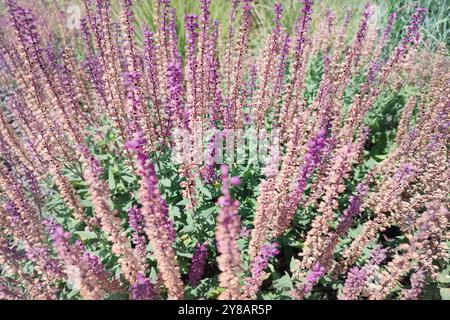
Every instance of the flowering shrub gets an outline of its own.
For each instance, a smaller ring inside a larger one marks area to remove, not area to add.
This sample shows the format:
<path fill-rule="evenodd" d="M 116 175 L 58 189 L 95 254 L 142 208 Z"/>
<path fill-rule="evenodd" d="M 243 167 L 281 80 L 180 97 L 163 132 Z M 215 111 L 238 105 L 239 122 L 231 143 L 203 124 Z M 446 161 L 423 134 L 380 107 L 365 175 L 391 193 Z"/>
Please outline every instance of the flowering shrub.
<path fill-rule="evenodd" d="M 107 0 L 84 0 L 78 30 L 64 24 L 65 14 L 44 2 L 5 0 L 0 36 L 0 299 L 411 299 L 448 297 L 448 213 L 449 176 L 448 147 L 450 78 L 448 57 L 440 45 L 434 51 L 424 50 L 420 27 L 428 11 L 417 7 L 395 43 L 390 38 L 397 21 L 395 11 L 380 30 L 373 5 L 365 5 L 363 15 L 338 17 L 331 11 L 316 16 L 313 0 L 304 0 L 292 31 L 283 25 L 283 2 L 274 3 L 273 27 L 260 51 L 249 46 L 254 20 L 252 0 L 231 0 L 231 16 L 224 23 L 211 19 L 210 0 L 200 0 L 200 15 L 186 14 L 184 24 L 184 40 L 180 41 L 176 13 L 167 0 L 155 0 L 151 26 L 137 24 L 131 0 L 121 0 L 118 14 Z M 355 35 L 348 29 L 351 18 L 360 21 Z"/>

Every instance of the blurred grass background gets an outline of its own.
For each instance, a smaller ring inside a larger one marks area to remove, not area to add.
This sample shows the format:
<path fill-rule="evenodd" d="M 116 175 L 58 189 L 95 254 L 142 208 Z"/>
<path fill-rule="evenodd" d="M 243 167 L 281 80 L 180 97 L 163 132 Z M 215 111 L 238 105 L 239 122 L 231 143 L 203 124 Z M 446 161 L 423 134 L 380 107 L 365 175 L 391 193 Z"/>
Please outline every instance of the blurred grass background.
<path fill-rule="evenodd" d="M 439 44 L 446 45 L 446 54 L 450 54 L 450 0 L 315 0 L 313 20 L 312 25 L 314 32 L 321 32 L 316 27 L 319 21 L 326 18 L 327 9 L 331 9 L 336 15 L 337 29 L 347 10 L 352 9 L 353 14 L 350 21 L 349 31 L 346 39 L 351 40 L 356 32 L 359 24 L 362 12 L 366 3 L 370 3 L 376 6 L 375 12 L 379 31 L 383 28 L 390 13 L 397 12 L 397 21 L 394 27 L 391 44 L 395 44 L 403 34 L 403 30 L 415 8 L 419 7 L 428 8 L 428 14 L 422 28 L 423 36 L 427 39 L 426 43 L 432 50 Z M 250 47 L 257 51 L 269 34 L 272 27 L 273 13 L 273 7 L 275 3 L 280 2 L 284 5 L 284 13 L 283 24 L 290 32 L 299 15 L 301 7 L 301 0 L 253 0 L 253 20 Z M 184 16 L 189 13 L 200 14 L 199 0 L 171 0 L 171 4 L 177 10 L 177 26 L 180 46 L 182 53 L 184 46 Z M 147 24 L 154 29 L 153 18 L 153 8 L 155 0 L 134 0 L 134 9 L 137 19 L 137 25 Z M 228 25 L 232 0 L 211 0 L 211 18 L 219 21 L 220 28 L 225 29 Z M 60 10 L 65 11 L 72 5 L 77 4 L 81 5 L 82 0 L 39 0 L 51 4 L 58 4 Z M 114 15 L 120 15 L 120 0 L 111 0 Z M 18 0 L 23 3 L 29 3 L 36 0 Z M 238 27 L 240 19 L 238 15 L 234 24 Z M 139 43 L 141 39 L 140 28 L 137 28 Z M 2 10 L 4 0 L 0 0 L 0 13 Z M 223 38 L 226 33 L 222 30 L 221 34 Z"/>
<path fill-rule="evenodd" d="M 326 12 L 329 8 L 334 12 L 339 22 L 350 8 L 353 12 L 349 30 L 356 32 L 364 6 L 368 1 L 376 6 L 376 15 L 380 29 L 384 25 L 389 14 L 395 11 L 397 12 L 397 21 L 394 27 L 392 42 L 395 43 L 402 35 L 402 31 L 415 8 L 419 6 L 428 9 L 428 14 L 423 26 L 423 34 L 430 46 L 434 48 L 438 43 L 445 43 L 448 53 L 450 49 L 450 0 L 374 0 L 370 1 L 352 0 L 316 0 L 314 8 L 313 27 L 317 26 L 318 21 L 325 18 Z M 301 7 L 301 0 L 254 0 L 253 21 L 251 40 L 251 47 L 257 47 L 263 43 L 272 27 L 273 11 L 273 5 L 277 2 L 282 2 L 284 6 L 284 13 L 283 24 L 288 30 L 292 30 L 293 25 L 298 18 Z M 188 13 L 200 13 L 198 0 L 171 0 L 172 5 L 177 9 L 177 22 L 180 46 L 184 46 L 184 15 Z M 219 21 L 222 29 L 228 24 L 232 0 L 211 0 L 211 18 Z M 145 0 L 134 0 L 134 7 L 139 23 L 147 23 L 152 27 L 153 1 Z M 117 0 L 113 0 L 114 12 L 118 12 L 119 5 Z M 350 33 L 348 36 L 349 40 L 354 35 Z M 315 32 L 321 31 L 314 28 Z M 239 23 L 239 17 L 235 23 Z"/>

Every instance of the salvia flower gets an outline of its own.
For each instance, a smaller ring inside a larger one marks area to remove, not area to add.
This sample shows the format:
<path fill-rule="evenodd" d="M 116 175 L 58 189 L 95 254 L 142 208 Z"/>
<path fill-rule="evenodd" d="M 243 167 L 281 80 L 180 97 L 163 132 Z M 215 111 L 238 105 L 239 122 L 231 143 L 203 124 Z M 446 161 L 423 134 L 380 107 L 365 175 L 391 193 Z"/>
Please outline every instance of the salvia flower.
<path fill-rule="evenodd" d="M 251 277 L 248 277 L 245 281 L 245 283 L 242 289 L 243 293 L 242 297 L 254 299 L 261 286 L 264 279 L 264 270 L 268 267 L 270 259 L 276 256 L 279 252 L 277 243 L 273 243 L 269 245 L 264 245 L 258 255 L 254 260 L 251 265 L 250 272 L 251 270 Z"/>
<path fill-rule="evenodd" d="M 410 289 L 406 289 L 403 291 L 403 295 L 404 299 L 409 300 L 418 300 L 423 289 L 425 284 L 426 276 L 426 275 L 423 269 L 419 269 L 413 273 L 410 277 L 411 288 Z"/>
<path fill-rule="evenodd" d="M 295 299 L 300 300 L 304 298 L 305 296 L 311 292 L 313 288 L 321 278 L 325 275 L 326 269 L 323 267 L 318 263 L 316 263 L 308 274 L 302 284 L 300 285 L 291 292 L 291 296 Z"/>
<path fill-rule="evenodd" d="M 340 298 L 342 300 L 355 300 L 359 296 L 363 289 L 367 279 L 367 275 L 364 268 L 353 267 L 349 270 Z"/>
<path fill-rule="evenodd" d="M 82 298 L 87 299 L 102 299 L 105 295 L 113 286 L 110 280 L 98 276 L 99 274 L 98 267 L 102 268 L 96 260 L 96 268 L 93 269 L 90 262 L 92 257 L 89 255 L 85 255 L 85 253 L 80 245 L 72 244 L 70 242 L 72 235 L 57 224 L 49 219 L 46 224 L 48 230 L 54 247 L 59 257 L 64 263 L 64 268 L 69 280 L 75 289 L 78 289 Z"/>
<path fill-rule="evenodd" d="M 221 287 L 226 289 L 219 298 L 222 299 L 239 299 L 240 295 L 240 266 L 241 260 L 240 255 L 240 251 L 237 245 L 237 240 L 239 236 L 241 225 L 238 213 L 239 202 L 231 197 L 230 186 L 239 184 L 239 177 L 229 178 L 229 169 L 226 165 L 222 165 L 221 169 L 222 187 L 221 186 L 222 194 L 217 203 L 221 208 L 217 220 L 216 238 L 219 255 L 217 258 L 218 265 L 221 272 L 219 276 L 219 282 Z"/>
<path fill-rule="evenodd" d="M 138 273 L 136 282 L 134 283 L 130 289 L 131 293 L 131 298 L 134 300 L 154 300 L 158 297 L 155 290 L 154 285 L 150 280 L 140 273 Z"/>
<path fill-rule="evenodd" d="M 175 256 L 175 252 L 172 246 L 176 236 L 173 224 L 168 215 L 168 208 L 157 187 L 158 180 L 153 163 L 148 160 L 148 156 L 144 148 L 146 144 L 146 140 L 140 130 L 135 135 L 133 140 L 126 142 L 126 148 L 134 152 L 136 157 L 137 172 L 141 178 L 139 193 L 139 199 L 142 205 L 141 211 L 145 222 L 145 230 L 153 249 L 153 254 L 158 263 L 158 268 L 161 273 L 163 282 L 168 290 L 169 299 L 181 299 L 183 296 L 183 285 L 181 281 L 181 275 Z"/>
<path fill-rule="evenodd" d="M 194 254 L 192 259 L 190 268 L 189 273 L 188 282 L 193 286 L 197 286 L 201 279 L 204 273 L 208 255 L 208 243 L 207 242 L 203 243 L 197 243 L 194 250 Z"/>
<path fill-rule="evenodd" d="M 313 24 L 313 0 L 300 0 L 293 28 L 286 29 L 283 1 L 274 1 L 272 27 L 260 28 L 259 1 L 229 0 L 230 15 L 225 27 L 215 17 L 214 1 L 198 0 L 198 13 L 176 12 L 169 0 L 155 0 L 151 27 L 140 23 L 134 12 L 133 1 L 83 0 L 83 16 L 74 30 L 64 23 L 74 18 L 48 1 L 6 0 L 0 18 L 0 299 L 65 299 L 67 289 L 81 299 L 129 298 L 134 299 L 184 299 L 185 283 L 194 299 L 206 291 L 223 299 L 275 298 L 279 291 L 268 272 L 271 261 L 282 251 L 278 272 L 292 259 L 293 299 L 336 296 L 340 299 L 419 299 L 448 259 L 449 188 L 448 151 L 450 76 L 444 45 L 430 45 L 434 35 L 423 37 L 421 27 L 428 10 L 415 7 L 403 32 L 395 28 L 397 12 L 388 16 L 383 30 L 379 30 L 373 4 L 361 5 L 362 16 L 355 17 L 349 9 L 341 17 L 319 3 Z M 396 91 L 415 95 L 397 101 L 404 111 L 387 116 L 388 126 L 375 126 L 378 132 L 370 133 L 363 123 L 380 120 L 380 112 Z M 223 145 L 231 146 L 230 137 L 239 139 L 225 154 L 230 166 L 219 166 Z M 285 236 L 302 244 L 299 257 L 292 257 L 294 242 L 282 240 Z M 390 123 L 397 124 L 396 137 L 386 133 Z M 257 157 L 253 157 L 253 142 L 261 142 Z M 186 245 L 194 252 L 191 261 L 186 261 Z M 267 158 L 265 147 L 270 134 L 270 153 Z M 60 224 L 42 219 L 52 215 Z M 378 149 L 381 140 L 391 147 Z M 262 169 L 253 161 L 257 159 L 265 163 Z M 184 25 L 180 28 L 179 15 L 184 15 Z M 390 237 L 397 228 L 402 236 Z M 218 288 L 210 288 L 218 277 Z M 245 152 L 248 167 L 240 156 Z M 209 259 L 217 260 L 217 269 Z"/>

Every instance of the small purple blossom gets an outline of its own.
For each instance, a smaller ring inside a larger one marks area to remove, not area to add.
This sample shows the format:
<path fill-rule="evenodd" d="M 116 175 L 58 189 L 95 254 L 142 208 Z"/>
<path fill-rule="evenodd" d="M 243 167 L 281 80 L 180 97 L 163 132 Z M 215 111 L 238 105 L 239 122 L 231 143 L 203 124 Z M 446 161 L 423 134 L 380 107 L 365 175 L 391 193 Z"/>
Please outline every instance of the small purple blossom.
<path fill-rule="evenodd" d="M 254 298 L 263 282 L 264 271 L 269 266 L 269 260 L 276 256 L 279 252 L 277 243 L 271 243 L 273 244 L 264 245 L 261 249 L 259 253 L 255 258 L 251 265 L 250 272 L 251 270 L 251 276 L 246 279 L 246 283 L 243 289 L 245 298 Z"/>
<path fill-rule="evenodd" d="M 388 251 L 387 249 L 382 247 L 383 246 L 377 246 L 376 248 L 372 250 L 370 259 L 370 263 L 373 265 L 380 265 L 385 259 L 386 261 Z"/>
<path fill-rule="evenodd" d="M 130 290 L 131 294 L 131 298 L 134 300 L 155 300 L 157 296 L 154 286 L 154 285 L 150 280 L 140 273 L 138 273 L 136 282 L 131 286 Z"/>
<path fill-rule="evenodd" d="M 194 253 L 191 264 L 189 272 L 189 278 L 188 282 L 194 287 L 198 285 L 204 273 L 206 263 L 208 255 L 208 243 L 197 243 L 195 247 Z"/>
<path fill-rule="evenodd" d="M 144 148 L 146 144 L 146 140 L 142 131 L 139 131 L 134 135 L 134 139 L 126 142 L 125 147 L 126 149 L 134 151 L 136 155 L 138 170 L 138 172 L 142 179 L 142 186 L 144 186 L 147 193 L 146 198 L 141 200 L 146 207 L 146 211 L 150 210 L 151 216 L 145 218 L 157 223 L 157 228 L 161 228 L 161 230 L 168 238 L 171 242 L 175 241 L 176 233 L 172 222 L 169 217 L 169 213 L 166 201 L 161 196 L 157 187 L 158 181 L 153 163 L 149 161 L 147 154 Z"/>
<path fill-rule="evenodd" d="M 426 275 L 425 271 L 421 268 L 420 268 L 411 275 L 410 278 L 411 288 L 403 290 L 403 295 L 404 299 L 409 300 L 418 300 L 424 288 L 426 279 Z"/>
<path fill-rule="evenodd" d="M 367 279 L 367 274 L 364 268 L 353 267 L 349 270 L 340 299 L 343 300 L 354 300 L 358 298 L 364 287 Z"/>
<path fill-rule="evenodd" d="M 324 276 L 326 272 L 326 269 L 318 263 L 315 263 L 313 267 L 309 273 L 307 275 L 303 283 L 294 290 L 291 294 L 295 299 L 300 300 L 304 298 L 304 296 L 311 292 L 314 286 L 320 279 L 320 278 Z"/>
<path fill-rule="evenodd" d="M 172 62 L 168 65 L 167 69 L 168 89 L 168 101 L 166 110 L 169 115 L 170 123 L 171 128 L 177 128 L 189 129 L 189 123 L 188 125 L 189 118 L 187 109 L 185 107 L 183 100 L 184 93 L 183 84 L 183 76 L 181 68 L 181 65 Z"/>
<path fill-rule="evenodd" d="M 132 206 L 128 211 L 128 220 L 130 227 L 134 229 L 135 231 L 140 233 L 144 233 L 144 218 L 139 207 L 135 206 Z"/>

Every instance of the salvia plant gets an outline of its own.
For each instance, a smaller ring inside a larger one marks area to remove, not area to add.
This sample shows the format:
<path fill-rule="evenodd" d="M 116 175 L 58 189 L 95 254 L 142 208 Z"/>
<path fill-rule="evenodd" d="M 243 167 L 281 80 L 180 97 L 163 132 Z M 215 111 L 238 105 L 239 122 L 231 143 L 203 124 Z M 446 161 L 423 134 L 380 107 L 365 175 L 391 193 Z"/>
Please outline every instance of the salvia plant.
<path fill-rule="evenodd" d="M 273 1 L 272 29 L 263 31 L 264 44 L 256 48 L 253 40 L 257 26 L 253 0 L 229 0 L 229 15 L 221 21 L 211 19 L 211 0 L 198 0 L 198 12 L 185 14 L 183 22 L 168 0 L 154 0 L 149 24 L 139 23 L 131 0 L 84 0 L 70 10 L 49 1 L 2 0 L 0 23 L 0 299 L 401 299 L 448 298 L 449 182 L 448 140 L 449 136 L 450 86 L 449 58 L 444 44 L 427 51 L 421 27 L 430 12 L 417 6 L 406 22 L 398 21 L 396 11 L 379 21 L 378 5 L 367 3 L 360 16 L 349 10 L 342 16 L 309 0 L 301 0 L 293 28 L 285 28 L 283 1 Z"/>

